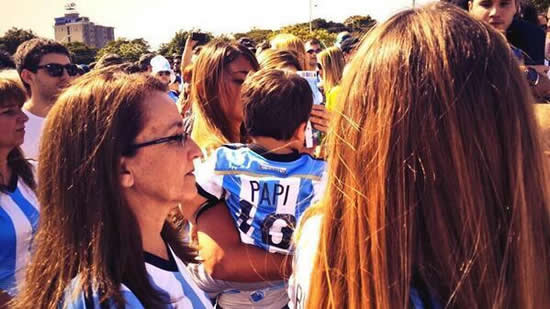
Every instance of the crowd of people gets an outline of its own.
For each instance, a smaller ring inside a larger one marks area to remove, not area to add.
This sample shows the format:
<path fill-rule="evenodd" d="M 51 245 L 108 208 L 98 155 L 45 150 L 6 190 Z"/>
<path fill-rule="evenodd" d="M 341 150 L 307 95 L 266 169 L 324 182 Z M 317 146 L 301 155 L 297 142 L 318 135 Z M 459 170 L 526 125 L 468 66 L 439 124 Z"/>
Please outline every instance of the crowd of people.
<path fill-rule="evenodd" d="M 38 38 L 22 43 L 13 56 L 2 54 L 0 81 L 0 308 L 537 308 L 550 307 L 550 105 L 543 104 L 550 95 L 548 67 L 533 53 L 509 35 L 517 14 L 521 0 L 474 0 L 441 2 L 400 12 L 359 38 L 348 32 L 340 33 L 335 42 L 306 41 L 286 32 L 259 44 L 246 37 L 236 41 L 214 40 L 202 45 L 200 33 L 188 36 L 183 53 L 170 58 L 148 53 L 132 64 L 115 54 L 106 54 L 91 67 L 73 65 L 69 51 L 56 41 Z"/>

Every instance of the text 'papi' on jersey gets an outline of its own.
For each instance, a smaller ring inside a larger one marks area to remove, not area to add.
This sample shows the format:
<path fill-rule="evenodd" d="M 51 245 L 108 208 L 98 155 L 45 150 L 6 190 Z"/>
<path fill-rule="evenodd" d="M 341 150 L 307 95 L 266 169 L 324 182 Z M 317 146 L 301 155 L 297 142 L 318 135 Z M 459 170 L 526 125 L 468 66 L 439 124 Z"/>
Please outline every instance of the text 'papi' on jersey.
<path fill-rule="evenodd" d="M 231 144 L 220 147 L 204 162 L 197 165 L 195 174 L 200 193 L 211 199 L 220 199 L 224 198 L 233 219 L 240 233 L 241 242 L 255 245 L 271 252 L 290 254 L 292 234 L 297 223 L 301 216 L 308 207 L 320 197 L 324 186 L 322 181 L 326 166 L 326 162 L 314 158 L 308 154 L 301 154 L 297 152 L 289 154 L 278 154 L 270 153 L 254 145 Z"/>

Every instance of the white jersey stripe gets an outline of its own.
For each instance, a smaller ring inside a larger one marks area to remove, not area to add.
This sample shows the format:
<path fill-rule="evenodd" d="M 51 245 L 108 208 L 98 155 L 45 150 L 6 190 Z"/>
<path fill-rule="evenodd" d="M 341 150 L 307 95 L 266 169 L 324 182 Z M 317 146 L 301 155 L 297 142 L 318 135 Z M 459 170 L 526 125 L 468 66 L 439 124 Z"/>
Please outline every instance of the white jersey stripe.
<path fill-rule="evenodd" d="M 0 202 L 0 206 L 10 218 L 15 230 L 16 239 L 15 240 L 16 245 L 15 260 L 15 282 L 17 286 L 24 280 L 24 273 L 23 269 L 28 264 L 29 258 L 29 245 L 33 235 L 32 225 L 29 219 L 17 204 L 6 194 L 1 194 Z M 15 291 L 7 291 L 12 293 Z"/>

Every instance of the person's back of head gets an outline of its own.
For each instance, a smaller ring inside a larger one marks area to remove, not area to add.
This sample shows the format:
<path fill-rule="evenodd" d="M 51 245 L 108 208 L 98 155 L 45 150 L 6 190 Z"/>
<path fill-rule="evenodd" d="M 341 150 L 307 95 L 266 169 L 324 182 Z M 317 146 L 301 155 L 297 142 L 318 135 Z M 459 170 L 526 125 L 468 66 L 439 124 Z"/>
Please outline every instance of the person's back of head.
<path fill-rule="evenodd" d="M 301 71 L 302 69 L 295 53 L 291 51 L 287 50 L 277 50 L 270 49 L 263 51 L 260 55 L 260 67 L 263 69 L 288 69 L 294 71 Z"/>
<path fill-rule="evenodd" d="M 3 50 L 0 50 L 0 70 L 11 69 L 15 69 L 16 67 L 15 63 L 13 60 L 13 59 L 9 53 Z"/>
<path fill-rule="evenodd" d="M 238 40 L 238 43 L 242 45 L 248 49 L 253 53 L 255 54 L 256 52 L 256 44 L 251 38 L 247 37 L 243 37 Z"/>
<path fill-rule="evenodd" d="M 522 19 L 534 25 L 539 26 L 539 23 L 537 10 L 533 4 L 529 2 L 521 2 L 520 5 L 520 13 L 521 19 Z"/>
<path fill-rule="evenodd" d="M 36 38 L 26 41 L 19 45 L 14 55 L 15 64 L 18 72 L 26 89 L 30 94 L 30 85 L 26 82 L 22 76 L 22 72 L 25 70 L 36 72 L 43 56 L 50 54 L 59 54 L 64 55 L 70 58 L 70 54 L 67 48 L 60 43 L 52 40 L 39 38 Z"/>
<path fill-rule="evenodd" d="M 328 48 L 324 50 L 317 56 L 319 68 L 322 76 L 324 90 L 327 92 L 331 89 L 336 86 L 340 83 L 342 77 L 345 64 L 344 56 L 340 48 L 334 46 Z"/>
<path fill-rule="evenodd" d="M 340 47 L 340 44 L 345 40 L 352 37 L 352 35 L 347 31 L 343 31 L 339 33 L 338 33 L 337 37 L 335 41 L 335 46 Z"/>
<path fill-rule="evenodd" d="M 313 308 L 408 308 L 411 302 L 412 288 L 427 296 L 428 307 L 431 298 L 443 308 L 541 308 L 550 304 L 550 222 L 547 178 L 535 125 L 530 90 L 503 36 L 485 24 L 474 20 L 464 11 L 440 2 L 423 8 L 403 11 L 375 28 L 368 34 L 351 63 L 342 83 L 341 102 L 334 113 L 327 140 L 329 163 L 327 188 L 317 210 L 323 214 L 320 243 L 311 280 L 307 306 Z"/>
<path fill-rule="evenodd" d="M 307 81 L 296 74 L 287 70 L 269 69 L 263 69 L 248 77 L 243 86 L 241 93 L 244 109 L 244 125 L 247 132 L 250 137 L 269 137 L 281 141 L 287 141 L 294 137 L 295 133 L 301 126 L 305 127 L 310 115 L 313 103 L 312 92 Z"/>
<path fill-rule="evenodd" d="M 358 38 L 353 37 L 349 37 L 340 43 L 340 48 L 343 54 L 346 61 L 347 62 L 351 61 L 351 59 L 353 56 L 359 43 L 360 43 Z"/>
<path fill-rule="evenodd" d="M 110 66 L 119 65 L 125 63 L 125 61 L 122 57 L 117 54 L 112 53 L 108 53 L 100 57 L 100 58 L 97 62 L 94 67 L 95 70 L 98 70 L 106 68 Z"/>
<path fill-rule="evenodd" d="M 148 53 L 141 55 L 138 61 L 138 62 L 141 72 L 151 72 L 152 68 L 150 63 L 152 58 L 155 57 L 155 54 L 151 53 Z"/>
<path fill-rule="evenodd" d="M 305 46 L 302 40 L 296 36 L 292 34 L 286 33 L 281 33 L 272 38 L 270 42 L 271 48 L 278 50 L 286 50 L 291 51 L 295 53 L 302 69 L 307 70 L 314 69 L 312 68 L 308 68 L 307 60 L 306 57 Z"/>

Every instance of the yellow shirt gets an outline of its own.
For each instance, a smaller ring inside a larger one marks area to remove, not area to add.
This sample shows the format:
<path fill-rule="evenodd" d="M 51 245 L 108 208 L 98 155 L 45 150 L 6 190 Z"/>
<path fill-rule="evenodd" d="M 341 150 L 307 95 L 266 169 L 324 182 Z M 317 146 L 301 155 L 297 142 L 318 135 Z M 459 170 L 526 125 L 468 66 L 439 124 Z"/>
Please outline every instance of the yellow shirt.
<path fill-rule="evenodd" d="M 339 99 L 338 97 L 341 91 L 341 86 L 339 85 L 332 88 L 327 92 L 326 99 L 326 108 L 329 112 L 333 111 L 336 106 L 336 104 L 338 104 Z"/>

